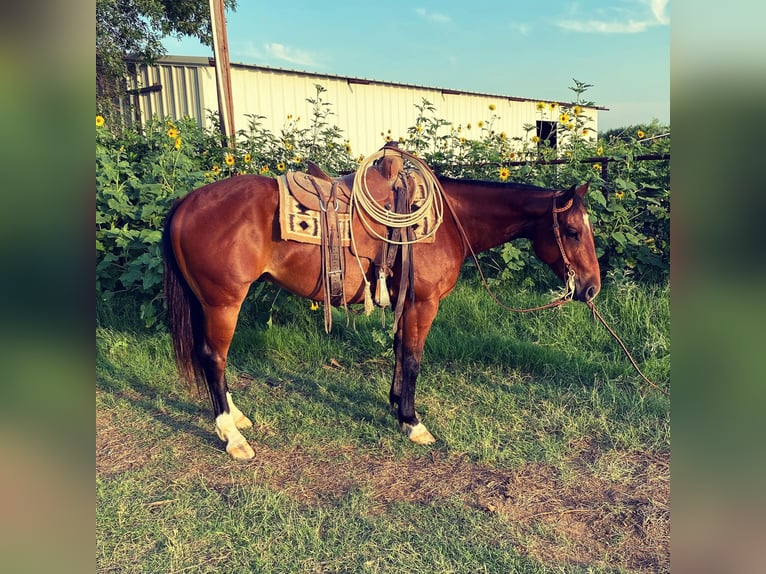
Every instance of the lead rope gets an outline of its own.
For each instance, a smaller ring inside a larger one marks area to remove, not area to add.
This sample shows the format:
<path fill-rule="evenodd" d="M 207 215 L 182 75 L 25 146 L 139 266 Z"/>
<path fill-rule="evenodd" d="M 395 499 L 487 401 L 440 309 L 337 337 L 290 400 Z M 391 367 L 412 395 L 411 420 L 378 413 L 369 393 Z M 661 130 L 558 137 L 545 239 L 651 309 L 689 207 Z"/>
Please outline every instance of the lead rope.
<path fill-rule="evenodd" d="M 556 208 L 554 198 L 553 214 L 554 224 L 553 229 L 563 259 L 567 267 L 567 278 L 565 282 L 566 290 L 559 298 L 547 304 L 536 307 L 521 309 L 514 308 L 502 303 L 490 288 L 481 268 L 477 256 L 472 247 L 465 231 L 449 201 L 445 195 L 444 200 L 452 215 L 458 229 L 473 258 L 480 276 L 483 286 L 492 299 L 501 307 L 512 312 L 525 313 L 561 306 L 571 301 L 574 295 L 575 272 L 571 267 L 564 250 L 559 231 L 557 219 L 557 214 L 570 208 L 572 204 L 571 200 L 561 208 Z M 669 393 L 647 378 L 640 369 L 624 343 L 597 310 L 593 301 L 587 301 L 586 305 L 591 309 L 593 316 L 597 318 L 618 343 L 634 368 L 646 383 L 664 395 L 670 397 Z"/>
<path fill-rule="evenodd" d="M 636 371 L 643 379 L 646 383 L 666 396 L 670 396 L 668 392 L 661 388 L 646 377 L 640 369 L 624 343 L 620 338 L 608 324 L 598 311 L 592 301 L 585 302 L 586 304 L 591 310 L 593 314 L 604 326 L 608 331 L 620 345 L 624 353 L 629 360 Z"/>

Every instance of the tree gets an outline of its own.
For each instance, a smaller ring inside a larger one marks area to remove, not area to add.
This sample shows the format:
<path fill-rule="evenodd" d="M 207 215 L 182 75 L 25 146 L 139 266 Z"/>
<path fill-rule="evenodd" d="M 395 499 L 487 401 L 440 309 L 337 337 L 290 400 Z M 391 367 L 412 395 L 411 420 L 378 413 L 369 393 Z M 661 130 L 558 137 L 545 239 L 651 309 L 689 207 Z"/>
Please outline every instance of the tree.
<path fill-rule="evenodd" d="M 212 45 L 212 35 L 208 0 L 96 0 L 96 59 L 97 101 L 109 100 L 120 92 L 126 70 L 125 56 L 136 56 L 140 62 L 151 63 L 166 53 L 161 41 L 166 36 L 181 37 L 185 36 L 196 37 L 205 44 Z M 226 8 L 235 11 L 237 0 L 223 0 Z"/>

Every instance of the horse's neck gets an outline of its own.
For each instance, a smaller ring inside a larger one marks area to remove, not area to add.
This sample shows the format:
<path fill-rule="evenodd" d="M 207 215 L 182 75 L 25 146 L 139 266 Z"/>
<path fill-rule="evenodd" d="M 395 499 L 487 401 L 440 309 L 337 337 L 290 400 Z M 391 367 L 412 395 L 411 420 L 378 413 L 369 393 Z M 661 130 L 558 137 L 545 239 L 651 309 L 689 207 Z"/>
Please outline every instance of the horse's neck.
<path fill-rule="evenodd" d="M 457 217 L 465 231 L 472 248 L 477 253 L 497 246 L 519 237 L 530 237 L 534 228 L 549 209 L 552 199 L 552 192 L 509 186 L 484 185 L 480 182 L 454 182 L 443 182 L 443 186 Z"/>

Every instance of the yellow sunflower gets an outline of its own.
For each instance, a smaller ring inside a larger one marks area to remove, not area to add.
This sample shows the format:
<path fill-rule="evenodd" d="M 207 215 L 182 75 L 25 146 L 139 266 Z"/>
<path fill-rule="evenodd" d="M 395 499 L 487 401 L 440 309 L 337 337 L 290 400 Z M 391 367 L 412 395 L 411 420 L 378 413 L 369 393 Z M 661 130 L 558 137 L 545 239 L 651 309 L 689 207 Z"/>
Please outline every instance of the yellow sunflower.
<path fill-rule="evenodd" d="M 181 138 L 179 137 L 177 138 L 176 138 L 174 146 L 176 150 L 180 150 L 182 142 Z"/>
<path fill-rule="evenodd" d="M 641 139 L 645 137 L 645 133 L 641 130 L 638 130 L 637 132 L 637 136 L 640 140 Z"/>
<path fill-rule="evenodd" d="M 615 191 L 615 196 L 618 200 L 622 200 L 624 197 L 624 192 L 622 191 L 617 191 L 616 193 Z"/>
<path fill-rule="evenodd" d="M 100 115 L 96 115 L 96 127 L 101 127 L 104 125 L 105 121 L 104 117 Z"/>
<path fill-rule="evenodd" d="M 508 167 L 502 166 L 499 171 L 499 176 L 500 180 L 505 181 L 509 178 L 510 174 L 510 171 Z"/>
<path fill-rule="evenodd" d="M 533 143 L 539 143 L 541 140 L 539 136 L 536 135 L 531 138 L 531 139 Z"/>
<path fill-rule="evenodd" d="M 491 104 L 490 103 L 489 108 L 490 111 L 494 111 L 496 108 L 497 107 L 493 104 Z"/>
<path fill-rule="evenodd" d="M 174 128 L 170 128 L 167 132 L 167 136 L 171 139 L 175 140 L 178 136 L 179 135 L 178 130 Z"/>
<path fill-rule="evenodd" d="M 259 173 L 262 175 L 267 173 L 271 170 L 270 169 L 268 165 L 264 165 L 259 169 Z"/>
<path fill-rule="evenodd" d="M 579 116 L 582 112 L 582 107 L 578 105 L 577 105 L 573 108 L 574 114 Z"/>
<path fill-rule="evenodd" d="M 277 165 L 277 170 L 280 171 L 285 171 L 285 165 L 283 162 L 279 162 Z"/>
<path fill-rule="evenodd" d="M 542 111 L 546 108 L 546 104 L 543 102 L 537 102 L 536 106 L 536 110 L 538 111 Z"/>
<path fill-rule="evenodd" d="M 251 161 L 251 155 L 250 153 L 246 153 L 243 157 L 243 162 L 247 164 L 248 163 Z"/>
<path fill-rule="evenodd" d="M 224 160 L 227 166 L 233 166 L 235 162 L 235 158 L 232 154 L 226 153 L 224 157 Z"/>
<path fill-rule="evenodd" d="M 220 169 L 219 166 L 215 165 L 214 165 L 211 170 L 211 173 L 212 171 L 213 175 L 217 175 L 220 173 Z"/>
<path fill-rule="evenodd" d="M 567 113 L 564 113 L 560 114 L 559 120 L 562 124 L 566 124 L 569 120 L 569 117 Z"/>

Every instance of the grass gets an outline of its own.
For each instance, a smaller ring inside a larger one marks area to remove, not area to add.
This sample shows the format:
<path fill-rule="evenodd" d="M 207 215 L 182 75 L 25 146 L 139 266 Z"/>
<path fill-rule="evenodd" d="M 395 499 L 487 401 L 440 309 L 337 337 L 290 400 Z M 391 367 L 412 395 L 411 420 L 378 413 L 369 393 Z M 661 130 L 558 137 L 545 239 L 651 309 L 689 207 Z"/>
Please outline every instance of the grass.
<path fill-rule="evenodd" d="M 346 327 L 343 313 L 335 314 L 333 333 L 324 335 L 321 312 L 310 312 L 308 302 L 288 297 L 268 330 L 243 320 L 231 348 L 229 382 L 238 405 L 255 423 L 245 434 L 257 454 L 253 462 L 231 462 L 214 433 L 207 399 L 188 392 L 177 382 L 167 334 L 141 330 L 129 304 L 100 308 L 97 341 L 97 565 L 100 572 L 405 572 L 648 572 L 669 570 L 669 399 L 644 385 L 610 337 L 581 304 L 525 316 L 503 312 L 472 281 L 464 281 L 443 304 L 427 344 L 418 386 L 417 409 L 438 441 L 432 448 L 410 444 L 399 432 L 386 404 L 391 373 L 390 330 L 380 326 L 380 315 L 354 317 L 356 328 Z M 647 376 L 668 389 L 670 365 L 668 288 L 619 283 L 606 287 L 596 302 L 600 311 L 623 338 Z M 498 295 L 518 306 L 540 303 L 541 295 L 499 290 Z"/>

